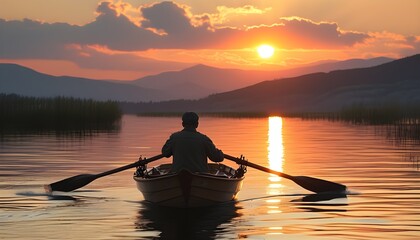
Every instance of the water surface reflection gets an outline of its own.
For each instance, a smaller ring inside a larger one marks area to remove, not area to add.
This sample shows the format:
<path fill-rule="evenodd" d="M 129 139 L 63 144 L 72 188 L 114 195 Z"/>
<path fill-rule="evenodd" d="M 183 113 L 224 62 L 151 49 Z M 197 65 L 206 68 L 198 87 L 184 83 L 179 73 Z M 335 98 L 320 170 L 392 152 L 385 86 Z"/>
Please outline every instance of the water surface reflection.
<path fill-rule="evenodd" d="M 190 209 L 161 207 L 147 202 L 142 202 L 135 221 L 136 231 L 145 232 L 148 237 L 144 239 L 155 239 L 156 236 L 162 239 L 237 239 L 237 234 L 230 229 L 239 221 L 236 219 L 242 215 L 238 213 L 239 208 L 235 202 L 231 202 L 211 207 Z M 150 235 L 156 235 L 153 237 Z"/>
<path fill-rule="evenodd" d="M 304 175 L 342 183 L 348 186 L 351 192 L 358 192 L 347 196 L 313 195 L 288 179 L 279 179 L 259 170 L 249 168 L 237 201 L 232 205 L 214 209 L 179 212 L 143 205 L 142 196 L 137 190 L 130 170 L 102 178 L 75 192 L 50 196 L 43 193 L 42 185 L 82 173 L 99 173 L 135 162 L 140 155 L 147 157 L 156 155 L 169 134 L 180 129 L 181 125 L 179 118 L 157 118 L 124 116 L 121 131 L 84 136 L 30 135 L 6 135 L 0 141 L 0 238 L 17 240 L 28 239 L 116 239 L 132 240 L 176 237 L 182 235 L 181 239 L 191 238 L 204 239 L 296 239 L 303 240 L 357 239 L 406 240 L 417 239 L 420 234 L 420 193 L 420 174 L 418 167 L 420 147 L 417 143 L 406 142 L 404 146 L 392 143 L 381 135 L 377 135 L 371 127 L 321 121 L 304 121 L 293 118 L 228 119 L 209 117 L 201 118 L 199 130 L 212 138 L 216 145 L 228 154 L 236 156 L 244 154 L 249 161 L 293 175 Z M 150 164 L 150 167 L 171 161 L 165 158 Z M 234 164 L 226 160 L 225 164 Z"/>

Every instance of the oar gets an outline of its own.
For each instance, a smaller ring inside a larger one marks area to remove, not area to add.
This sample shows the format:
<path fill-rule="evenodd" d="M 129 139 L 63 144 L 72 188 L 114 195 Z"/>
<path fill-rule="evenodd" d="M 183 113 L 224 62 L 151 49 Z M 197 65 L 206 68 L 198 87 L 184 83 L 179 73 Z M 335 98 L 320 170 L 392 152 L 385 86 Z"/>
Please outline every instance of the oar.
<path fill-rule="evenodd" d="M 157 160 L 164 157 L 162 154 L 146 159 L 135 162 L 118 168 L 101 173 L 97 174 L 81 174 L 52 183 L 48 185 L 44 185 L 45 190 L 49 193 L 56 191 L 69 192 L 82 187 L 99 178 L 116 173 L 122 171 L 139 166 L 145 165 L 149 163 Z"/>
<path fill-rule="evenodd" d="M 293 176 L 280 172 L 258 165 L 251 162 L 225 154 L 224 155 L 225 158 L 233 161 L 239 164 L 247 166 L 269 173 L 277 175 L 281 177 L 286 178 L 291 180 L 303 188 L 316 193 L 337 192 L 346 192 L 346 186 L 341 184 L 321 179 L 311 177 L 303 176 Z"/>

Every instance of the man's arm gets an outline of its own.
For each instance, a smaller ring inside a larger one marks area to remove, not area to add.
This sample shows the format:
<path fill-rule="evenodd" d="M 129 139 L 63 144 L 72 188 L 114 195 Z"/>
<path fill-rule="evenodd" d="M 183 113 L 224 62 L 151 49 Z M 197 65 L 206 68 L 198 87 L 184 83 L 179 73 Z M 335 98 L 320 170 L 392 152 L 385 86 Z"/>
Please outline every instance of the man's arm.
<path fill-rule="evenodd" d="M 224 155 L 222 151 L 215 146 L 211 140 L 211 139 L 206 136 L 205 135 L 206 141 L 205 139 L 206 149 L 206 153 L 209 159 L 215 162 L 222 162 L 224 159 Z"/>
<path fill-rule="evenodd" d="M 173 155 L 172 150 L 172 146 L 173 144 L 172 135 L 166 142 L 163 146 L 161 151 L 164 156 L 168 158 Z"/>

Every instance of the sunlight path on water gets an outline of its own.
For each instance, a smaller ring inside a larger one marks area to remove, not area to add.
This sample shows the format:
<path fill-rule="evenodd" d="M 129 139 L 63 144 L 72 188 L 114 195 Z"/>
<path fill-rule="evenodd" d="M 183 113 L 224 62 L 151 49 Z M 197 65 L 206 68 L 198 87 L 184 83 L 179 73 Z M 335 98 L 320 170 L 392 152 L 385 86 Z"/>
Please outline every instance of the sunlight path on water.
<path fill-rule="evenodd" d="M 269 168 L 281 172 L 283 171 L 284 157 L 284 151 L 282 129 L 282 118 L 277 116 L 273 116 L 268 118 L 269 123 L 268 132 L 268 154 Z M 274 175 L 270 175 L 269 178 L 270 182 L 269 189 L 269 194 L 281 194 L 281 189 L 282 185 L 280 183 L 282 179 L 278 176 Z"/>
<path fill-rule="evenodd" d="M 268 118 L 268 133 L 267 135 L 268 139 L 267 141 L 268 165 L 270 169 L 281 172 L 283 171 L 284 157 L 283 132 L 282 126 L 283 128 L 282 118 L 278 116 L 272 116 Z M 273 174 L 268 175 L 267 195 L 279 195 L 283 194 L 284 188 L 282 183 L 282 179 L 278 176 Z M 274 215 L 281 214 L 283 210 L 279 207 L 282 203 L 282 198 L 269 198 L 265 200 L 267 208 L 266 214 L 270 215 Z M 273 236 L 281 235 L 283 231 L 283 227 L 279 226 L 270 226 L 267 231 Z"/>

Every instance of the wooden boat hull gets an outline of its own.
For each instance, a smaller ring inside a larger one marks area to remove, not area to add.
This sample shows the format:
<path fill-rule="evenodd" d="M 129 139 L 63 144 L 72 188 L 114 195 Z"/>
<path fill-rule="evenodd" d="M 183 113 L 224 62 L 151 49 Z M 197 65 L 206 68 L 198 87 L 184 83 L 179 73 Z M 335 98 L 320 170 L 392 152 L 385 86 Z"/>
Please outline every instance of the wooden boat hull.
<path fill-rule="evenodd" d="M 239 177 L 230 176 L 226 174 L 220 175 L 201 173 L 194 173 L 184 170 L 176 174 L 172 173 L 148 177 L 134 176 L 138 189 L 143 195 L 145 200 L 162 206 L 188 208 L 209 206 L 233 200 L 242 187 L 243 176 Z M 222 164 L 222 169 L 230 169 L 229 172 L 236 171 Z"/>

